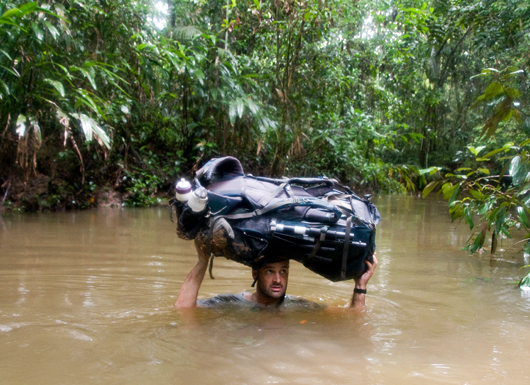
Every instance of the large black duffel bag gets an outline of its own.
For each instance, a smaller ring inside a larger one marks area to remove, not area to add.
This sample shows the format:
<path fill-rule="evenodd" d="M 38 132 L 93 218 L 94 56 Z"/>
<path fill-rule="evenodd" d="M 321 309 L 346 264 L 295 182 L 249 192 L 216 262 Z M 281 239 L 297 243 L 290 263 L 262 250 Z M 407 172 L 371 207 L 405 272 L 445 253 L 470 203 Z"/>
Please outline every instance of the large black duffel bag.
<path fill-rule="evenodd" d="M 361 275 L 365 270 L 364 260 L 371 261 L 375 250 L 375 226 L 380 220 L 379 212 L 367 195 L 362 199 L 348 188 L 340 185 L 336 181 L 325 178 L 307 178 L 275 179 L 245 175 L 239 161 L 231 156 L 212 160 L 196 173 L 195 188 L 202 186 L 208 190 L 208 206 L 202 212 L 194 213 L 187 204 L 172 200 L 178 215 L 177 234 L 184 239 L 194 239 L 205 247 L 212 256 L 222 256 L 254 268 L 260 261 L 282 257 L 296 260 L 312 271 L 332 281 L 347 280 Z"/>

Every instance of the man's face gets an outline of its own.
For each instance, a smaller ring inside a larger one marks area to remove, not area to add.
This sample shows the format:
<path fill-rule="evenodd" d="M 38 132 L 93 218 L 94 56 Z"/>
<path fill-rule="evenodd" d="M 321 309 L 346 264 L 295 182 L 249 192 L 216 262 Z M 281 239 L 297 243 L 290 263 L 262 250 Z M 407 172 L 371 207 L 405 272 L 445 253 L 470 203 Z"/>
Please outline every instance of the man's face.
<path fill-rule="evenodd" d="M 289 268 L 289 260 L 279 261 L 281 262 L 270 263 L 259 269 L 259 276 L 257 282 L 257 289 L 265 296 L 272 299 L 280 299 L 286 292 L 288 280 Z M 254 280 L 258 274 L 258 272 L 253 270 Z"/>

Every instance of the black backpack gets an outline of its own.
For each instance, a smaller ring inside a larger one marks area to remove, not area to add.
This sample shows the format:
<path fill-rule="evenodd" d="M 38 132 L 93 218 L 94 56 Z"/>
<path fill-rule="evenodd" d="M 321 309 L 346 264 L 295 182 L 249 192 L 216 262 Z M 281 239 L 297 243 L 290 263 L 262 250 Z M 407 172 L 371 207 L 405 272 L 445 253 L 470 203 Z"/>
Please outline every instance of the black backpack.
<path fill-rule="evenodd" d="M 328 178 L 306 178 L 276 179 L 245 175 L 239 161 L 231 156 L 211 160 L 196 173 L 195 188 L 202 186 L 208 190 L 208 206 L 200 213 L 193 212 L 187 204 L 182 204 L 175 199 L 171 202 L 176 208 L 178 218 L 177 233 L 183 239 L 194 239 L 204 246 L 212 256 L 222 256 L 254 268 L 270 260 L 282 257 L 296 260 L 312 271 L 332 281 L 346 280 L 360 276 L 366 269 L 365 260 L 371 261 L 375 250 L 375 226 L 380 220 L 379 212 L 368 196 L 361 198 L 348 188 Z"/>

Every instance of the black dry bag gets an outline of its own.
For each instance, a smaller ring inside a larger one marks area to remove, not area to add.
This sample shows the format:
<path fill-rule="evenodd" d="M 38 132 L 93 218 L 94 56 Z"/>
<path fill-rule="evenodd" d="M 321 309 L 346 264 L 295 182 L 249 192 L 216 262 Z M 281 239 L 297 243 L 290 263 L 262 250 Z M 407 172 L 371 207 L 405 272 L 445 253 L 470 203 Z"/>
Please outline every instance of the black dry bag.
<path fill-rule="evenodd" d="M 375 227 L 380 220 L 379 212 L 368 196 L 361 198 L 348 188 L 340 185 L 336 181 L 325 178 L 304 178 L 276 179 L 245 175 L 239 161 L 231 156 L 211 160 L 198 171 L 194 182 L 195 188 L 204 187 L 208 192 L 208 208 L 196 214 L 187 204 L 172 200 L 178 214 L 177 234 L 184 239 L 194 239 L 205 247 L 213 256 L 222 256 L 248 266 L 254 267 L 265 261 L 282 257 L 296 260 L 312 271 L 332 281 L 342 281 L 360 276 L 366 269 L 365 260 L 372 261 L 375 248 Z"/>

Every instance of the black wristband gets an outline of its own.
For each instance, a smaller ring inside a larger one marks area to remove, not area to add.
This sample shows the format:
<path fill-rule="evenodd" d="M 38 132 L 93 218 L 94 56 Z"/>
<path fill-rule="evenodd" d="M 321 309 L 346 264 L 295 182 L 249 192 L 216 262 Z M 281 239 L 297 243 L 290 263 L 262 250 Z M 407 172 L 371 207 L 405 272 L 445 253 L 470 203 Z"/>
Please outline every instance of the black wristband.
<path fill-rule="evenodd" d="M 365 289 L 354 288 L 354 293 L 362 294 L 366 294 L 367 292 L 367 290 Z"/>

